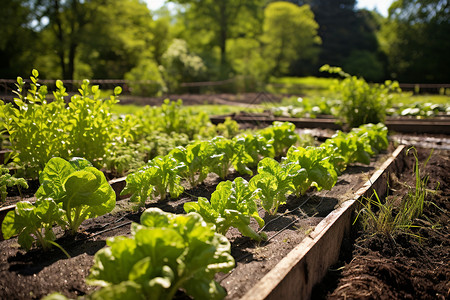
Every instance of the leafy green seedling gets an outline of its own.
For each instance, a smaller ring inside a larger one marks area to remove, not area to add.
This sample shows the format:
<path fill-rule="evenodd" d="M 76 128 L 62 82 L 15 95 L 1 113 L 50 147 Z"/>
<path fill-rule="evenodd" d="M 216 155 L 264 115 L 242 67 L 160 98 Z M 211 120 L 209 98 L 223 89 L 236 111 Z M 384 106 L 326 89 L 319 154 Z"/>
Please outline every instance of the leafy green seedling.
<path fill-rule="evenodd" d="M 0 200 L 1 202 L 5 201 L 5 200 L 7 196 L 7 188 L 10 187 L 16 186 L 18 189 L 20 194 L 21 188 L 27 189 L 28 185 L 25 179 L 23 178 L 17 178 L 11 175 L 10 174 L 8 168 L 6 168 L 2 165 L 0 165 Z"/>
<path fill-rule="evenodd" d="M 372 153 L 377 153 L 388 148 L 389 143 L 388 138 L 388 130 L 385 125 L 381 123 L 375 124 L 370 123 L 368 124 L 362 125 L 358 128 L 353 128 L 351 132 L 357 135 L 357 136 L 367 138 L 372 148 Z"/>
<path fill-rule="evenodd" d="M 169 155 L 176 159 L 180 163 L 180 167 L 178 169 L 178 173 L 180 176 L 188 181 L 191 187 L 194 187 L 203 182 L 207 176 L 209 171 L 207 161 L 209 157 L 208 150 L 208 142 L 201 141 L 184 147 L 178 147 L 172 150 Z"/>
<path fill-rule="evenodd" d="M 298 140 L 298 136 L 295 132 L 295 125 L 289 122 L 281 122 L 275 121 L 272 126 L 267 127 L 258 131 L 258 134 L 261 134 L 267 140 L 271 143 L 273 147 L 275 152 L 275 156 L 279 156 L 285 154 L 289 147 L 295 144 Z"/>
<path fill-rule="evenodd" d="M 296 177 L 301 176 L 301 172 L 305 172 L 298 164 L 292 163 L 287 163 L 282 165 L 273 159 L 271 158 L 265 158 L 258 163 L 258 174 L 250 180 L 249 185 L 250 189 L 257 191 L 257 197 L 262 201 L 262 206 L 269 214 L 274 215 L 276 214 L 280 205 L 286 203 L 286 194 L 296 191 L 292 181 Z"/>
<path fill-rule="evenodd" d="M 258 163 L 262 158 L 267 157 L 271 157 L 271 158 L 275 157 L 275 152 L 273 146 L 266 138 L 256 132 L 255 134 L 243 134 L 238 136 L 233 139 L 236 140 L 241 140 L 244 146 L 245 152 L 250 156 L 252 160 L 246 163 L 250 167 L 256 167 Z"/>
<path fill-rule="evenodd" d="M 205 222 L 198 213 L 190 213 L 186 215 L 178 215 L 164 212 L 157 208 L 148 208 L 141 216 L 141 224 L 133 223 L 131 227 L 131 237 L 120 236 L 107 239 L 108 247 L 101 249 L 95 254 L 93 266 L 87 279 L 87 284 L 103 286 L 103 288 L 91 295 L 91 299 L 100 299 L 104 297 L 111 299 L 172 299 L 179 289 L 183 289 L 187 294 L 195 299 L 223 299 L 227 293 L 214 279 L 216 272 L 226 273 L 236 265 L 230 253 L 230 243 L 224 236 L 214 232 L 214 226 Z M 139 298 L 132 298 L 138 294 Z"/>
<path fill-rule="evenodd" d="M 208 161 L 210 171 L 218 175 L 220 178 L 225 179 L 228 174 L 230 169 L 232 166 L 241 174 L 247 174 L 252 175 L 252 171 L 247 166 L 247 164 L 253 161 L 253 160 L 245 150 L 244 140 L 240 139 L 231 140 L 220 136 L 210 139 L 209 146 L 209 153 L 210 153 Z"/>
<path fill-rule="evenodd" d="M 64 210 L 65 216 L 65 220 L 72 234 L 76 233 L 79 227 L 84 220 L 105 214 L 111 211 L 115 207 L 116 201 L 116 197 L 114 191 L 107 181 L 103 173 L 92 166 L 89 161 L 82 158 L 76 158 L 69 162 L 61 158 L 52 158 L 46 165 L 44 169 L 41 173 L 39 179 L 41 185 L 36 193 L 37 199 L 44 199 L 51 198 Z"/>
<path fill-rule="evenodd" d="M 370 161 L 371 155 L 374 154 L 367 135 L 363 135 L 359 136 L 354 133 L 350 133 L 346 134 L 340 131 L 338 131 L 332 138 L 325 141 L 324 146 L 329 147 L 336 150 L 339 155 L 343 157 L 345 161 L 345 165 L 348 165 L 349 163 L 358 162 L 369 165 Z"/>
<path fill-rule="evenodd" d="M 232 182 L 230 181 L 220 182 L 216 189 L 211 196 L 211 203 L 205 198 L 199 197 L 198 202 L 189 202 L 184 204 L 184 210 L 187 212 L 196 212 L 200 214 L 204 220 L 215 225 L 217 232 L 225 235 L 230 227 L 235 227 L 244 235 L 258 241 L 268 238 L 264 233 L 258 234 L 249 226 L 251 218 L 255 219 L 260 227 L 264 227 L 264 220 L 260 218 L 255 201 L 256 193 L 250 188 L 248 183 L 245 179 L 238 177 Z"/>
<path fill-rule="evenodd" d="M 18 202 L 14 211 L 8 212 L 3 221 L 2 226 L 3 238 L 8 239 L 15 235 L 18 235 L 18 242 L 26 251 L 30 250 L 34 242 L 45 250 L 49 249 L 54 244 L 53 242 L 56 238 L 52 228 L 55 223 L 61 226 L 65 226 L 64 217 L 64 211 L 51 199 L 38 199 L 34 205 L 27 201 Z"/>
<path fill-rule="evenodd" d="M 140 206 L 144 206 L 146 200 L 153 192 L 155 196 L 160 196 L 161 201 L 165 199 L 169 193 L 171 197 L 177 197 L 182 193 L 184 189 L 180 184 L 181 178 L 178 174 L 178 169 L 182 166 L 176 159 L 169 155 L 164 156 L 158 156 L 148 162 L 147 166 L 142 167 L 136 172 L 128 175 L 126 180 L 127 184 L 121 194 L 132 194 L 130 201 L 134 202 L 138 202 Z"/>
<path fill-rule="evenodd" d="M 303 195 L 308 190 L 310 186 L 315 186 L 318 190 L 325 189 L 330 190 L 335 184 L 337 180 L 337 174 L 333 165 L 330 161 L 328 157 L 324 157 L 323 153 L 325 149 L 318 147 L 309 147 L 305 148 L 299 147 L 299 148 L 292 146 L 288 151 L 286 159 L 284 160 L 283 165 L 287 163 L 293 163 L 298 164 L 301 168 L 296 176 L 292 177 L 292 181 L 297 195 Z"/>

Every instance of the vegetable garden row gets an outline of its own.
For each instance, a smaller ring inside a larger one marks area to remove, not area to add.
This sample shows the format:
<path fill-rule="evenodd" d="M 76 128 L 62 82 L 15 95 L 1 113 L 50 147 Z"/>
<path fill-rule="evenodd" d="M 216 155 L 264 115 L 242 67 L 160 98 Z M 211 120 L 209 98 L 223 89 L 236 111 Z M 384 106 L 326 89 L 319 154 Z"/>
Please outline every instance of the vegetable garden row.
<path fill-rule="evenodd" d="M 150 201 L 162 201 L 179 197 L 186 185 L 191 188 L 201 185 L 209 173 L 214 173 L 222 179 L 209 199 L 200 196 L 197 201 L 183 204 L 187 214 L 168 213 L 156 208 L 148 208 L 140 215 L 140 223 L 131 223 L 131 236 L 118 236 L 108 239 L 108 246 L 97 252 L 86 283 L 103 287 L 86 297 L 94 299 L 116 299 L 131 298 L 172 299 L 179 289 L 195 299 L 221 299 L 227 293 L 214 279 L 218 272 L 226 273 L 233 269 L 235 261 L 230 252 L 230 243 L 224 235 L 233 227 L 245 236 L 259 242 L 268 238 L 264 230 L 265 220 L 260 214 L 262 209 L 267 217 L 277 215 L 279 207 L 289 201 L 287 195 L 302 195 L 313 189 L 331 189 L 348 164 L 355 162 L 370 164 L 370 156 L 388 147 L 387 130 L 383 124 L 361 126 L 348 133 L 338 132 L 319 147 L 307 147 L 295 146 L 299 140 L 293 124 L 277 122 L 266 128 L 237 135 L 232 138 L 220 136 L 205 140 L 205 136 L 217 135 L 220 131 L 231 137 L 238 131 L 236 123 L 229 121 L 222 126 L 213 127 L 205 115 L 190 116 L 179 109 L 180 103 L 165 103 L 160 109 L 146 110 L 147 118 L 128 116 L 115 120 L 107 108 L 116 101 L 115 96 L 101 101 L 99 87 L 91 87 L 85 82 L 78 95 L 72 96 L 67 108 L 64 101 L 66 94 L 62 85 L 58 83 L 53 102 L 47 103 L 45 86 L 38 86 L 35 72 L 32 77 L 33 83 L 26 98 L 22 96 L 23 83 L 18 79 L 18 95 L 15 105 L 3 103 L 1 112 L 13 151 L 11 158 L 26 177 L 39 173 L 39 187 L 35 194 L 37 202 L 18 202 L 15 210 L 8 213 L 2 224 L 3 235 L 6 239 L 18 235 L 17 242 L 27 251 L 36 246 L 46 249 L 55 246 L 66 252 L 57 242 L 58 232 L 67 232 L 67 236 L 76 234 L 84 220 L 97 217 L 112 211 L 116 204 L 116 196 L 100 167 L 112 165 L 116 173 L 123 173 L 134 156 L 117 159 L 112 164 L 107 154 L 122 147 L 136 149 L 142 145 L 135 142 L 145 140 L 145 133 L 159 127 L 159 132 L 170 134 L 179 130 L 186 134 L 188 142 L 152 159 L 127 176 L 125 190 L 121 193 L 131 195 L 130 200 L 138 210 Z M 251 180 L 238 177 L 231 181 L 225 181 L 231 169 Z M 250 223 L 256 221 L 261 230 L 256 230 Z M 191 141 L 201 135 L 203 139 Z"/>

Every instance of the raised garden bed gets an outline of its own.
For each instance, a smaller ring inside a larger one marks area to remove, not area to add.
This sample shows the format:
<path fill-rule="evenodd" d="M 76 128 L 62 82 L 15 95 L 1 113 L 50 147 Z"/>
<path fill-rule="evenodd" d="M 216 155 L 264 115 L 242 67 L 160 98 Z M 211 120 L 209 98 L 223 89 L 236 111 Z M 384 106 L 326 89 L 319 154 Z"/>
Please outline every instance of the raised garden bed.
<path fill-rule="evenodd" d="M 39 298 L 53 291 L 58 291 L 68 296 L 73 297 L 91 292 L 94 288 L 86 285 L 84 281 L 93 262 L 93 255 L 105 245 L 106 237 L 129 234 L 131 221 L 138 222 L 140 213 L 130 213 L 122 208 L 129 208 L 128 201 L 118 201 L 116 210 L 112 213 L 83 223 L 83 231 L 74 238 L 63 237 L 57 241 L 73 256 L 69 260 L 58 249 L 45 253 L 40 250 L 32 250 L 28 254 L 18 249 L 16 238 L 1 242 L 0 297 L 22 299 Z M 343 203 L 343 207 L 348 206 L 345 201 L 353 198 L 354 193 L 358 191 L 368 179 L 370 174 L 376 171 L 387 158 L 385 154 L 374 159 L 370 166 L 355 165 L 348 168 L 339 179 L 338 183 L 330 192 L 310 193 L 303 197 L 290 201 L 291 205 L 280 207 L 281 217 L 271 223 L 269 218 L 265 218 L 267 224 L 265 231 L 269 237 L 269 242 L 258 244 L 243 237 L 236 231 L 231 231 L 226 235 L 232 241 L 232 253 L 238 263 L 232 274 L 220 276 L 216 279 L 228 290 L 230 300 L 242 297 L 255 284 L 273 267 L 279 265 L 279 261 L 287 254 L 306 238 L 308 241 L 323 226 L 333 209 Z M 147 207 L 156 206 L 170 212 L 183 213 L 182 205 L 186 202 L 195 200 L 199 196 L 209 197 L 218 182 L 218 178 L 210 175 L 204 184 L 195 189 L 187 190 L 179 200 L 159 203 L 147 203 Z"/>
<path fill-rule="evenodd" d="M 274 121 L 290 122 L 296 125 L 297 128 L 318 128 L 336 130 L 342 130 L 342 126 L 338 124 L 336 119 L 331 116 L 322 116 L 314 119 L 308 118 L 275 117 L 269 114 L 245 113 L 238 114 L 234 114 L 221 116 L 214 116 L 210 117 L 212 123 L 216 124 L 221 123 L 228 117 L 240 123 L 270 124 Z M 442 117 L 419 119 L 408 117 L 388 117 L 385 122 L 385 124 L 390 131 L 406 133 L 420 133 L 443 134 L 450 135 L 450 117 Z"/>

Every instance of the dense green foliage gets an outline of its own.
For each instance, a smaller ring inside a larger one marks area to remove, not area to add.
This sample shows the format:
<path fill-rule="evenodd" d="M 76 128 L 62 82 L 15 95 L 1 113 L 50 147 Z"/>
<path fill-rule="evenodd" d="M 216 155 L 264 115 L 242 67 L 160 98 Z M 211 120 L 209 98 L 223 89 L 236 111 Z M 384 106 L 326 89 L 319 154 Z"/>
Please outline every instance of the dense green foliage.
<path fill-rule="evenodd" d="M 430 82 L 441 83 L 450 81 L 450 72 L 447 66 L 450 64 L 450 59 L 447 54 L 450 50 L 450 42 L 448 38 L 448 33 L 450 30 L 450 4 L 448 0 L 395 0 L 389 10 L 389 16 L 381 30 L 380 34 L 383 39 L 382 50 L 387 54 L 388 62 L 387 66 L 389 72 L 399 80 L 403 82 Z"/>
<path fill-rule="evenodd" d="M 213 279 L 217 272 L 229 272 L 234 266 L 235 262 L 230 253 L 230 243 L 225 237 L 215 232 L 213 225 L 209 225 L 197 214 L 177 215 L 164 212 L 156 208 L 148 208 L 141 216 L 140 220 L 141 224 L 133 223 L 131 227 L 131 237 L 114 237 L 107 240 L 107 247 L 97 252 L 94 259 L 94 264 L 87 279 L 88 284 L 102 286 L 102 289 L 92 295 L 92 299 L 126 299 L 172 299 L 179 288 L 183 289 L 187 294 L 196 299 L 222 299 L 226 294 L 225 290 Z"/>
<path fill-rule="evenodd" d="M 48 87 L 38 82 L 38 70 L 33 70 L 29 87 L 21 77 L 17 79 L 14 103 L 6 103 L 0 100 L 0 134 L 5 133 L 11 152 L 7 153 L 6 160 L 12 161 L 13 166 L 19 169 L 19 173 L 32 178 L 36 178 L 47 162 L 53 157 L 60 157 L 67 159 L 78 156 L 85 157 L 98 168 L 105 168 L 113 177 L 122 176 L 137 169 L 156 156 L 164 156 L 176 147 L 189 145 L 193 140 L 204 140 L 220 135 L 231 138 L 240 132 L 239 125 L 230 118 L 221 124 L 213 125 L 205 112 L 201 111 L 193 112 L 191 108 L 183 107 L 181 100 L 175 101 L 166 100 L 158 107 L 147 106 L 132 115 L 112 114 L 111 109 L 117 103 L 121 88 L 116 86 L 113 95 L 108 96 L 95 85 L 91 86 L 85 79 L 77 93 L 69 97 L 66 89 L 60 80 L 56 81 L 56 89 L 52 100 L 48 94 Z M 251 159 L 243 161 L 235 157 L 232 164 L 244 164 Z M 240 144 L 239 140 L 233 144 Z"/>
<path fill-rule="evenodd" d="M 384 122 L 388 108 L 390 108 L 395 97 L 401 91 L 397 82 L 387 81 L 383 84 L 379 84 L 369 85 L 363 78 L 359 78 L 346 73 L 340 67 L 332 67 L 325 65 L 319 70 L 338 74 L 344 78 L 334 83 L 330 88 L 336 95 L 341 102 L 336 108 L 335 115 L 348 126 L 352 128 L 363 124 Z"/>
<path fill-rule="evenodd" d="M 23 188 L 25 189 L 28 188 L 28 184 L 24 178 L 18 178 L 11 175 L 8 168 L 4 167 L 4 165 L 0 164 L 0 202 L 3 202 L 6 198 L 8 193 L 7 189 L 16 186 L 20 193 L 22 187 Z"/>
<path fill-rule="evenodd" d="M 258 234 L 249 226 L 251 218 L 255 219 L 260 227 L 264 226 L 264 220 L 258 215 L 257 206 L 255 202 L 256 194 L 254 190 L 249 188 L 249 184 L 245 179 L 238 177 L 233 182 L 229 181 L 220 182 L 216 189 L 212 194 L 210 200 L 203 197 L 199 197 L 197 202 L 189 202 L 184 204 L 184 209 L 187 213 L 192 212 L 196 212 L 200 214 L 206 222 L 214 224 L 217 232 L 225 235 L 231 226 L 238 229 L 242 235 L 247 236 L 259 242 L 267 237 L 263 234 Z"/>
<path fill-rule="evenodd" d="M 319 67 L 324 64 L 341 66 L 350 73 L 375 81 L 391 78 L 403 81 L 441 83 L 449 80 L 448 61 L 449 44 L 447 37 L 450 21 L 447 1 L 399 0 L 393 2 L 387 18 L 375 12 L 356 8 L 356 0 L 226 1 L 198 0 L 170 0 L 171 9 L 163 8 L 158 11 L 150 11 L 143 0 L 72 0 L 64 1 L 12 0 L 4 3 L 1 13 L 0 54 L 0 78 L 13 78 L 18 74 L 23 77 L 31 68 L 39 68 L 44 78 L 80 79 L 91 78 L 127 79 L 133 81 L 130 85 L 132 93 L 139 95 L 156 95 L 169 91 L 187 91 L 179 84 L 183 82 L 217 80 L 238 76 L 246 76 L 235 86 L 224 86 L 220 89 L 256 88 L 262 86 L 257 83 L 275 75 L 317 75 Z"/>
<path fill-rule="evenodd" d="M 318 25 L 314 19 L 314 15 L 307 5 L 301 7 L 290 3 L 280 1 L 271 3 L 267 6 L 265 10 L 263 32 L 262 40 L 264 44 L 264 56 L 272 65 L 269 73 L 276 76 L 289 73 L 291 64 L 301 58 L 306 61 L 316 59 L 318 54 L 318 47 L 315 47 L 320 44 L 320 39 L 317 34 Z"/>
<path fill-rule="evenodd" d="M 116 196 L 114 191 L 106 180 L 104 174 L 92 166 L 90 162 L 82 158 L 76 158 L 69 162 L 61 158 L 55 157 L 50 160 L 40 174 L 40 186 L 35 195 L 38 200 L 33 204 L 27 201 L 17 203 L 15 210 L 8 212 L 2 224 L 3 238 L 8 239 L 15 235 L 19 235 L 18 241 L 21 246 L 27 250 L 31 248 L 34 241 L 40 246 L 46 249 L 50 248 L 56 238 L 52 226 L 57 225 L 64 229 L 70 230 L 71 234 L 75 234 L 84 220 L 106 214 L 114 209 L 116 202 Z"/>
<path fill-rule="evenodd" d="M 89 81 L 85 80 L 79 90 L 79 94 L 73 95 L 66 106 L 65 99 L 68 95 L 62 81 L 56 81 L 57 90 L 53 94 L 53 101 L 47 101 L 47 95 L 48 91 L 47 86 L 38 84 L 38 71 L 33 69 L 29 91 L 24 90 L 24 81 L 21 77 L 17 78 L 17 91 L 13 91 L 17 96 L 12 103 L 0 103 L 0 111 L 6 116 L 3 125 L 8 133 L 11 144 L 12 155 L 15 162 L 27 165 L 25 171 L 30 176 L 35 176 L 51 158 L 56 156 L 66 158 L 77 156 L 85 157 L 100 166 L 98 159 L 105 158 L 107 147 L 113 137 L 112 132 L 114 127 L 110 111 L 111 106 L 117 102 L 116 96 L 122 91 L 118 87 L 109 99 L 101 99 L 99 86 L 89 86 Z"/>

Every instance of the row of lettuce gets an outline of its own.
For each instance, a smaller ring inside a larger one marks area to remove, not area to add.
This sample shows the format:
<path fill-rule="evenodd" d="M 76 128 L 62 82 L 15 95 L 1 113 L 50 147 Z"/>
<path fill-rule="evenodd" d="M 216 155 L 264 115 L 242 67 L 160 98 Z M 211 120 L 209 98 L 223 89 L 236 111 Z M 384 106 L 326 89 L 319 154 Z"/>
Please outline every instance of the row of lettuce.
<path fill-rule="evenodd" d="M 126 297 L 138 299 L 171 299 L 179 289 L 196 299 L 222 299 L 227 293 L 214 279 L 216 272 L 229 272 L 236 264 L 230 253 L 230 243 L 224 236 L 231 227 L 237 228 L 243 235 L 259 241 L 267 238 L 264 232 L 258 232 L 249 226 L 252 218 L 263 228 L 264 220 L 259 214 L 261 208 L 269 214 L 276 214 L 280 205 L 286 203 L 288 194 L 302 195 L 313 186 L 319 189 L 330 189 L 335 185 L 338 175 L 352 162 L 370 163 L 370 156 L 387 147 L 387 128 L 381 124 L 370 124 L 354 129 L 349 133 L 338 132 L 319 147 L 298 147 L 294 145 L 298 137 L 294 132 L 295 126 L 289 123 L 275 123 L 274 125 L 256 132 L 252 136 L 247 134 L 230 139 L 219 137 L 176 148 L 166 155 L 154 158 L 136 172 L 128 175 L 126 188 L 123 193 L 131 193 L 131 200 L 143 207 L 148 199 L 154 200 L 163 199 L 168 196 L 178 197 L 183 190 L 180 180 L 186 180 L 192 188 L 201 183 L 209 173 L 215 173 L 224 179 L 233 167 L 238 173 L 250 175 L 256 166 L 256 174 L 248 181 L 241 177 L 220 182 L 210 199 L 199 197 L 196 202 L 184 203 L 186 214 L 178 215 L 164 212 L 156 208 L 148 208 L 141 216 L 141 224 L 132 223 L 130 237 L 118 236 L 107 240 L 107 246 L 96 253 L 87 283 L 103 287 L 87 297 L 94 299 L 122 299 Z M 18 243 L 29 250 L 35 242 L 45 249 L 55 244 L 55 225 L 76 234 L 83 220 L 109 213 L 115 206 L 116 196 L 103 174 L 85 159 L 79 158 L 68 161 L 61 158 L 51 158 L 39 177 L 41 185 L 36 193 L 37 203 L 19 202 L 15 211 L 8 213 L 1 227 L 6 239 L 18 234 Z M 51 295 L 56 299 L 62 295 Z"/>

